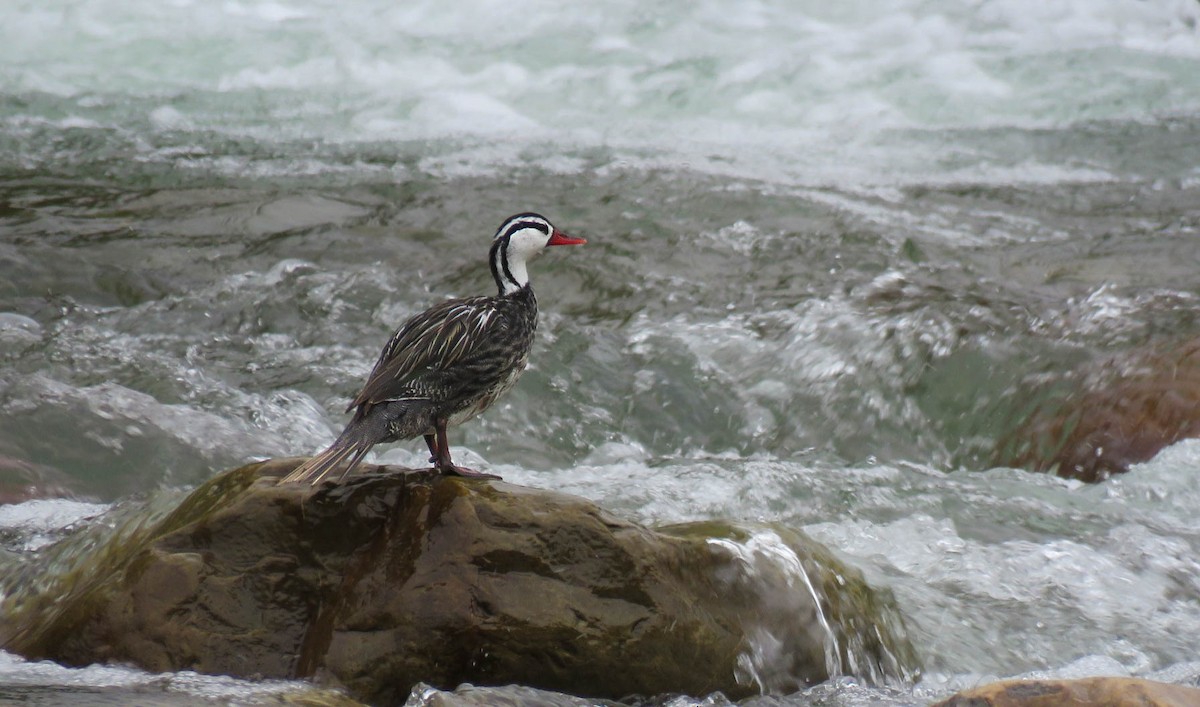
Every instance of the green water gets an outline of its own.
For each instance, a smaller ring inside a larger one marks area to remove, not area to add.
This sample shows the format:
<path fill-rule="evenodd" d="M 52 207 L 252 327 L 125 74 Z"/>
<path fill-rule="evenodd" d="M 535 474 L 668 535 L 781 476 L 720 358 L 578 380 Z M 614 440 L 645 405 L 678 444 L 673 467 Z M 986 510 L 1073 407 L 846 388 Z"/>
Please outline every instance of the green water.
<path fill-rule="evenodd" d="M 503 403 L 451 436 L 464 461 L 515 481 L 582 494 L 640 521 L 667 522 L 717 517 L 780 520 L 810 530 L 902 596 L 933 675 L 1008 674 L 1104 655 L 1136 671 L 1191 660 L 1196 587 L 1190 557 L 1198 537 L 1188 454 L 1104 488 L 1088 489 L 1024 472 L 986 472 L 991 448 L 1029 399 L 1020 382 L 1038 373 L 1050 388 L 1081 363 L 1197 333 L 1197 183 L 1164 179 L 998 186 L 965 184 L 864 190 L 773 185 L 678 171 L 598 168 L 571 175 L 528 169 L 492 176 L 399 179 L 356 168 L 363 155 L 344 158 L 348 173 L 262 177 L 133 167 L 116 176 L 8 172 L 2 184 L 5 277 L 0 306 L 7 313 L 0 378 L 0 446 L 7 456 L 46 467 L 61 486 L 102 501 L 193 484 L 250 458 L 313 452 L 345 423 L 342 412 L 393 327 L 434 300 L 492 290 L 484 255 L 497 215 L 537 208 L 590 244 L 536 261 L 531 272 L 544 314 L 531 369 Z M 1098 575 L 1134 581 L 1144 609 L 1168 617 L 1111 633 L 1127 621 L 1126 591 L 1095 589 Z M 384 462 L 424 464 L 420 443 L 381 449 Z M 993 631 L 1024 637 L 998 648 L 978 638 Z M 1162 563 L 1146 571 L 1139 546 Z"/>

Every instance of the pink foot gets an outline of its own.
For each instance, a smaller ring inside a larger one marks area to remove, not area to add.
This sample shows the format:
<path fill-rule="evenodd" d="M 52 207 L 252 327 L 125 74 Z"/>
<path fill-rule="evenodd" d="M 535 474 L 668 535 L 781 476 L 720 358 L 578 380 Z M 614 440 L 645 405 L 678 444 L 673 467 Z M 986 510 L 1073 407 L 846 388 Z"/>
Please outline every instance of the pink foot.
<path fill-rule="evenodd" d="M 458 476 L 468 478 L 477 478 L 498 480 L 502 480 L 502 476 L 476 471 L 468 468 L 455 465 L 451 463 L 446 465 L 433 467 L 443 475 Z"/>

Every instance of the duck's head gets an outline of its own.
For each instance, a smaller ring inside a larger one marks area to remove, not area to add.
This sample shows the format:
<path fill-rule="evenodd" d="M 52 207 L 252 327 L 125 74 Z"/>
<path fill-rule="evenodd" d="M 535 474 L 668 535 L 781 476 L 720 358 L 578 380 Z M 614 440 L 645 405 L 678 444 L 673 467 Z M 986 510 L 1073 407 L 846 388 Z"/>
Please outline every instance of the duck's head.
<path fill-rule="evenodd" d="M 495 234 L 491 251 L 490 264 L 492 272 L 502 295 L 515 293 L 527 285 L 529 281 L 526 263 L 538 255 L 548 246 L 569 245 L 580 245 L 586 243 L 585 239 L 570 236 L 554 227 L 545 217 L 535 213 L 525 212 L 508 217 Z"/>

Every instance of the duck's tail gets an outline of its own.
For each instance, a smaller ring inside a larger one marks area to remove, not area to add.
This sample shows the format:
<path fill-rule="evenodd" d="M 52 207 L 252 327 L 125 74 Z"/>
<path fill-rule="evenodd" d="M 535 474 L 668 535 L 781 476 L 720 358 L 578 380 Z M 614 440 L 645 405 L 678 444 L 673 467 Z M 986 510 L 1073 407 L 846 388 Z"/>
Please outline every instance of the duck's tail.
<path fill-rule="evenodd" d="M 337 478 L 342 479 L 351 472 L 374 445 L 373 441 L 352 426 L 346 430 L 330 447 L 303 463 L 277 483 L 309 483 L 314 486 L 318 484 L 327 476 L 335 471 L 348 459 L 350 460 Z"/>

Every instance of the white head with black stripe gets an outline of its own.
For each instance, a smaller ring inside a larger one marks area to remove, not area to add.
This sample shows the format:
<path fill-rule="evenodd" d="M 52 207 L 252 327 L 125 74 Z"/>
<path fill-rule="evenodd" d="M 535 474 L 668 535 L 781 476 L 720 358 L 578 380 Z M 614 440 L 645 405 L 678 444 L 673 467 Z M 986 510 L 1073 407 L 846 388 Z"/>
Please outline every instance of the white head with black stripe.
<path fill-rule="evenodd" d="M 580 245 L 586 243 L 585 239 L 570 236 L 557 229 L 544 217 L 536 213 L 526 212 L 509 217 L 497 231 L 491 249 L 490 266 L 502 296 L 518 292 L 529 283 L 527 262 L 535 257 L 548 246 L 567 245 Z"/>

